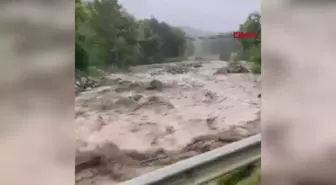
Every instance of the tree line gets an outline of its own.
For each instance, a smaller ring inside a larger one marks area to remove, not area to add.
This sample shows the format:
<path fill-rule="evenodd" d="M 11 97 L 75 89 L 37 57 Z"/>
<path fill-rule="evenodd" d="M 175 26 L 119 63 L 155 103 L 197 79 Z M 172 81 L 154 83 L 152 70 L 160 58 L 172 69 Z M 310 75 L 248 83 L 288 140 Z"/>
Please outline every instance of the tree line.
<path fill-rule="evenodd" d="M 84 2 L 81 0 L 76 0 L 75 19 L 76 22 L 75 27 L 76 32 L 75 51 L 75 65 L 77 70 L 85 71 L 90 66 L 104 67 L 115 66 L 121 68 L 127 67 L 131 65 L 158 63 L 165 62 L 183 57 L 187 53 L 191 54 L 190 48 L 186 50 L 187 46 L 192 45 L 183 31 L 164 22 L 159 21 L 153 17 L 148 19 L 141 20 L 137 20 L 120 5 L 117 0 L 95 0 L 92 2 Z"/>

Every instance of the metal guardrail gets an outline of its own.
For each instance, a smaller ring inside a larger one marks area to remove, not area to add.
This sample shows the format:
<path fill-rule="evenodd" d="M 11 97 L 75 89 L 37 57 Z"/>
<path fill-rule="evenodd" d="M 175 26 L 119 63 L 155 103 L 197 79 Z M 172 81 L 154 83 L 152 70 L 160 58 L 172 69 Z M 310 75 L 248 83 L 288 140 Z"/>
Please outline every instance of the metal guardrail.
<path fill-rule="evenodd" d="M 256 161 L 260 159 L 261 155 L 261 135 L 260 134 L 226 145 L 222 147 L 176 163 L 130 180 L 120 184 L 123 185 L 199 185 L 208 183 L 229 172 L 236 169 Z"/>

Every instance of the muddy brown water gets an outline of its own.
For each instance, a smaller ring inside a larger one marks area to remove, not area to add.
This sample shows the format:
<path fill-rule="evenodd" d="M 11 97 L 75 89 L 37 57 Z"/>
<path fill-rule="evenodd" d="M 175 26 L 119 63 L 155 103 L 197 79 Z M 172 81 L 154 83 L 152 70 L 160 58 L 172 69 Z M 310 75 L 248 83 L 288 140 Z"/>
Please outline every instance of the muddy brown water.
<path fill-rule="evenodd" d="M 189 64 L 197 62 L 189 61 L 184 63 L 177 71 L 174 66 L 179 64 L 159 64 L 133 67 L 131 73 L 122 73 L 112 74 L 107 77 L 107 85 L 84 92 L 76 98 L 76 139 L 77 143 L 76 164 L 76 183 L 82 185 L 92 185 L 115 184 L 135 177 L 139 175 L 186 158 L 211 150 L 259 132 L 260 92 L 259 77 L 248 73 L 240 74 L 214 75 L 217 69 L 227 65 L 221 61 L 212 61 L 199 63 L 195 65 Z"/>

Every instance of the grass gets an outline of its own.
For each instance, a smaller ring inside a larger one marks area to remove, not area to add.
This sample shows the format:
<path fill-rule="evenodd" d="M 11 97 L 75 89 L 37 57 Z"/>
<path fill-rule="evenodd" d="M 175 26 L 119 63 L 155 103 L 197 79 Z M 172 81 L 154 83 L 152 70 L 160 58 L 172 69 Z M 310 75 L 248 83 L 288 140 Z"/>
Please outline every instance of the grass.
<path fill-rule="evenodd" d="M 247 166 L 240 169 L 238 169 L 230 173 L 223 176 L 218 180 L 217 185 L 259 185 L 261 184 L 261 180 L 260 163 L 255 163 L 257 164 L 252 164 Z"/>
<path fill-rule="evenodd" d="M 257 167 L 252 173 L 249 177 L 239 182 L 237 185 L 260 185 L 261 183 L 261 171 L 260 167 Z"/>
<path fill-rule="evenodd" d="M 260 74 L 261 72 L 261 65 L 257 63 L 253 63 L 252 68 L 252 72 L 256 74 Z"/>

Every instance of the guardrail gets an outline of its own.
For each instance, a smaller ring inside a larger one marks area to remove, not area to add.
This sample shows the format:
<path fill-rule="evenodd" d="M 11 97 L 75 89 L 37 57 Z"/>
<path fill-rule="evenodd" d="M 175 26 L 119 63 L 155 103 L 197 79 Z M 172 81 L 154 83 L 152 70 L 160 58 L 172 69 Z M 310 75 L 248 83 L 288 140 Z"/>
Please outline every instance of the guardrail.
<path fill-rule="evenodd" d="M 261 155 L 261 135 L 260 134 L 226 145 L 222 147 L 176 163 L 171 165 L 146 174 L 120 184 L 123 185 L 199 185 L 208 183 L 229 172 L 236 169 L 256 161 L 260 159 Z"/>

